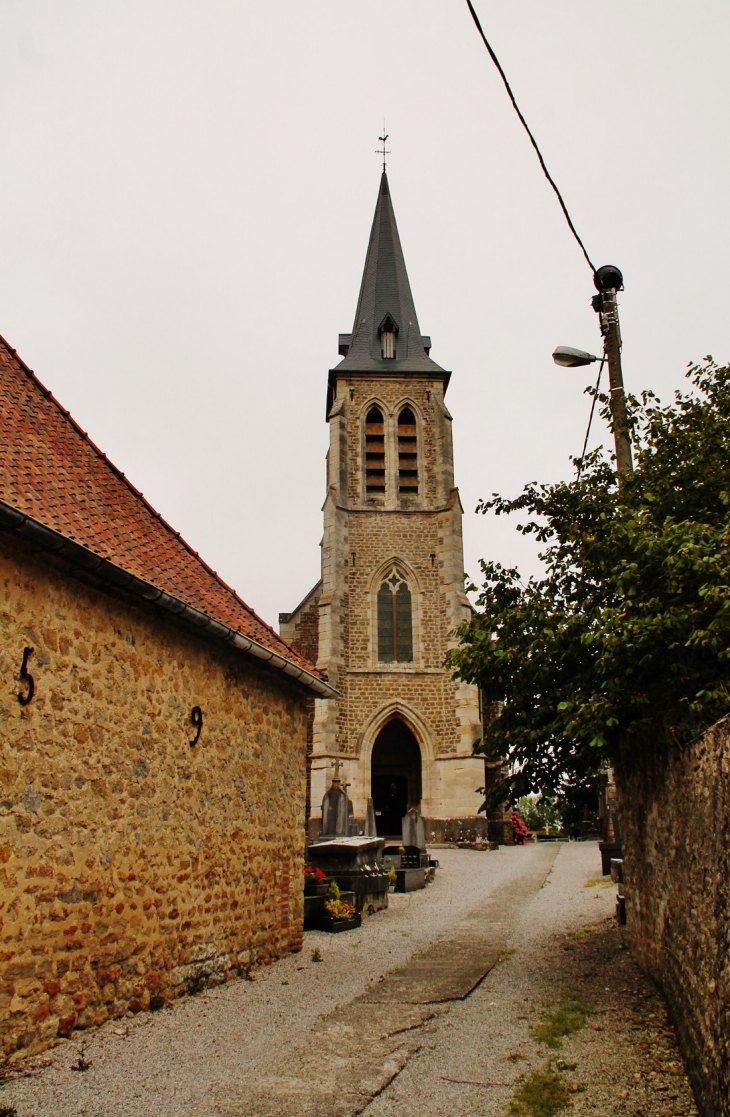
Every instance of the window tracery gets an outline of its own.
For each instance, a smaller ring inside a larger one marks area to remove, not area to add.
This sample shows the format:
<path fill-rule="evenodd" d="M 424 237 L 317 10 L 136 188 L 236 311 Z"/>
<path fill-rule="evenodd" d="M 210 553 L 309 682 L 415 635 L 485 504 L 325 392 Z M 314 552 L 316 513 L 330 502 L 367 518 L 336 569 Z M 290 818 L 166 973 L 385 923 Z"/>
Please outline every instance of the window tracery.
<path fill-rule="evenodd" d="M 382 581 L 377 594 L 377 616 L 378 660 L 383 663 L 402 662 L 411 662 L 413 658 L 413 620 L 412 597 L 408 583 L 395 565 Z"/>

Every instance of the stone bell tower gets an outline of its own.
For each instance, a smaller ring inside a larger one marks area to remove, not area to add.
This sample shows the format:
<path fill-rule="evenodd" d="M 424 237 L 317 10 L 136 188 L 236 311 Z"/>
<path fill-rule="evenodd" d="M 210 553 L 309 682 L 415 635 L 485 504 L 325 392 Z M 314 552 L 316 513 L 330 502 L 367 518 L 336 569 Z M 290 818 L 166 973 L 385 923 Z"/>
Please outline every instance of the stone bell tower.
<path fill-rule="evenodd" d="M 312 702 L 309 833 L 318 833 L 322 799 L 338 758 L 357 821 L 366 819 L 367 801 L 372 796 L 379 834 L 397 835 L 408 807 L 417 807 L 425 818 L 427 840 L 458 836 L 459 831 L 487 831 L 477 788 L 484 786 L 484 761 L 471 753 L 481 729 L 477 688 L 453 680 L 443 661 L 455 628 L 471 611 L 463 588 L 462 507 L 454 483 L 451 417 L 443 400 L 451 375 L 430 358 L 431 339 L 421 334 L 396 224 L 387 176 L 383 172 L 352 333 L 339 335 L 340 362 L 328 375 L 327 419 L 330 427 L 321 580 L 293 613 L 280 615 L 281 634 L 325 670 L 340 699 Z"/>

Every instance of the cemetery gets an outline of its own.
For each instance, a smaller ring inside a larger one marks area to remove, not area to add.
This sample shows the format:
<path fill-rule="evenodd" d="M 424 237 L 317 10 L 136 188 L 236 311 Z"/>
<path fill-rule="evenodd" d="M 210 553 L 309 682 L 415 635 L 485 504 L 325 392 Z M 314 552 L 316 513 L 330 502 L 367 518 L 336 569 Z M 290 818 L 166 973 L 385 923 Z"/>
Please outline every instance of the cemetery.
<path fill-rule="evenodd" d="M 334 778 L 322 801 L 322 828 L 319 836 L 308 841 L 305 854 L 304 885 L 304 930 L 325 930 L 335 933 L 360 927 L 363 919 L 387 908 L 389 891 L 404 893 L 421 889 L 434 880 L 438 861 L 430 857 L 426 848 L 424 821 L 417 809 L 411 807 L 402 818 L 400 835 L 378 835 L 372 798 L 368 800 L 366 821 L 362 833 L 354 817 L 352 804 L 343 785 L 336 764 Z"/>

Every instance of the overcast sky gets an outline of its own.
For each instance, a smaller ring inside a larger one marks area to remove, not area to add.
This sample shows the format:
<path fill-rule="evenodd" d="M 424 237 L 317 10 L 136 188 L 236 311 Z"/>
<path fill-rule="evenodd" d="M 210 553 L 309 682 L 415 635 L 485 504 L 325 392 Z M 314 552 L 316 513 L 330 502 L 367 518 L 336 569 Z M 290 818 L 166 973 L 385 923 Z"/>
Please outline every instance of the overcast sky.
<path fill-rule="evenodd" d="M 480 555 L 535 569 L 533 546 L 508 522 L 474 515 L 476 500 L 496 490 L 515 495 L 526 481 L 564 478 L 583 442 L 590 401 L 581 393 L 593 373 L 556 369 L 550 355 L 556 343 L 600 349 L 591 277 L 461 0 L 0 0 L 3 58 L 0 70 L 0 330 L 85 429 L 187 540 L 270 622 L 294 606 L 318 578 L 327 429 L 324 412 L 327 370 L 337 362 L 337 334 L 352 325 L 380 171 L 375 147 L 385 117 L 391 190 L 421 327 L 433 336 L 433 359 L 453 372 L 447 401 L 454 418 L 456 476 L 465 510 L 466 569 L 476 575 Z M 665 397 L 682 384 L 686 364 L 707 354 L 730 360 L 729 228 L 730 8 L 726 0 L 613 0 L 477 0 L 476 7 L 595 263 L 619 265 L 627 283 L 621 302 L 625 378 L 631 391 L 652 387 Z"/>

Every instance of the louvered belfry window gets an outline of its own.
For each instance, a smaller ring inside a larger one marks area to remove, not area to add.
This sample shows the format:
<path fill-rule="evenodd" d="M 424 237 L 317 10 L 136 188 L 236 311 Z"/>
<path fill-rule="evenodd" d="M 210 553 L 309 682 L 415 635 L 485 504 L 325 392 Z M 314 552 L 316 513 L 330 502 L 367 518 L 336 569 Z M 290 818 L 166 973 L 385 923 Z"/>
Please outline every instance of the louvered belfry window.
<path fill-rule="evenodd" d="M 379 408 L 372 406 L 366 416 L 365 453 L 366 493 L 374 495 L 385 493 L 385 449 L 383 416 Z"/>
<path fill-rule="evenodd" d="M 379 329 L 381 348 L 381 355 L 384 360 L 391 360 L 396 358 L 396 336 L 398 332 L 398 328 L 394 320 L 390 314 L 387 314 Z"/>
<path fill-rule="evenodd" d="M 418 455 L 416 419 L 411 409 L 407 407 L 400 412 L 398 423 L 399 493 L 405 495 L 418 495 Z"/>
<path fill-rule="evenodd" d="M 381 353 L 383 359 L 395 359 L 395 340 L 396 336 L 394 330 L 383 330 L 381 334 Z"/>
<path fill-rule="evenodd" d="M 378 660 L 385 663 L 396 662 L 409 662 L 413 660 L 412 598 L 407 582 L 394 567 L 381 584 L 377 597 Z"/>

